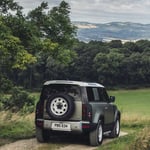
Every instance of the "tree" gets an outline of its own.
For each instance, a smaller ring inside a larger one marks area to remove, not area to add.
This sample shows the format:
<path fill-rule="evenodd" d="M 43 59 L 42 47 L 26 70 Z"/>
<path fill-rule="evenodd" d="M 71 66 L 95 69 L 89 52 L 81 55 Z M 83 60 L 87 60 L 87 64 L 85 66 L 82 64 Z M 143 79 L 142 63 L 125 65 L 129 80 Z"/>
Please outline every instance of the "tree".
<path fill-rule="evenodd" d="M 47 12 L 49 13 L 46 13 L 46 9 L 48 9 L 48 3 L 42 2 L 40 6 L 31 11 L 28 15 L 28 19 L 32 21 L 38 28 L 41 34 L 41 37 L 51 39 L 52 42 L 58 43 L 66 48 L 71 48 L 72 46 L 72 42 L 73 42 L 76 31 L 76 27 L 71 23 L 69 16 L 70 11 L 70 7 L 69 4 L 64 1 L 62 1 L 59 6 L 51 8 L 53 9 Z"/>
<path fill-rule="evenodd" d="M 23 16 L 16 16 L 10 15 L 6 17 L 4 17 L 4 21 L 5 25 L 11 29 L 11 31 L 12 35 L 19 38 L 21 42 L 21 43 L 25 48 L 27 50 L 30 52 L 34 52 L 35 51 L 33 45 L 35 43 L 35 39 L 39 38 L 41 36 L 39 36 L 40 34 L 37 27 L 32 25 L 32 23 L 27 21 L 25 17 Z"/>
<path fill-rule="evenodd" d="M 1 52 L 1 63 L 0 65 L 7 77 L 14 81 L 16 84 L 25 86 L 26 87 L 31 87 L 34 81 L 38 82 L 36 86 L 44 80 L 58 78 L 58 74 L 68 69 L 66 69 L 76 55 L 74 51 L 70 50 L 72 46 L 71 42 L 72 42 L 74 38 L 75 28 L 72 24 L 69 17 L 70 9 L 69 5 L 66 2 L 62 1 L 58 7 L 54 7 L 50 12 L 50 10 L 46 11 L 48 8 L 48 3 L 44 2 L 39 6 L 33 10 L 26 16 L 22 12 L 22 8 L 16 3 L 12 0 L 5 0 L 0 3 L 2 8 L 7 8 L 5 9 L 1 9 L 2 11 L 1 17 L 0 32 L 2 32 L 1 37 Z M 53 33 L 57 33 L 52 35 L 49 31 L 50 28 Z M 12 10 L 16 12 L 16 14 L 11 14 Z M 58 23 L 62 27 L 58 29 Z M 66 73 L 61 73 L 65 76 Z M 62 41 L 59 40 L 62 39 Z"/>
<path fill-rule="evenodd" d="M 68 48 L 72 47 L 72 42 L 73 42 L 76 31 L 76 27 L 71 23 L 69 16 L 70 11 L 70 7 L 69 4 L 64 1 L 62 1 L 58 7 L 54 7 L 52 10 L 48 12 L 48 23 L 46 27 L 45 28 L 46 37 L 51 39 L 54 42 L 56 42 L 63 46 Z"/>
<path fill-rule="evenodd" d="M 137 45 L 135 44 L 137 43 L 131 42 L 126 42 L 124 45 L 125 49 L 126 48 L 131 52 L 139 52 L 139 49 Z"/>
<path fill-rule="evenodd" d="M 42 2 L 41 5 L 36 8 L 28 13 L 27 19 L 31 22 L 31 24 L 37 27 L 39 32 L 40 32 L 40 37 L 46 37 L 44 36 L 48 33 L 45 32 L 45 28 L 48 26 L 50 26 L 49 21 L 48 15 L 47 15 L 45 11 L 48 9 L 48 3 L 46 2 Z"/>
<path fill-rule="evenodd" d="M 123 45 L 122 44 L 121 40 L 113 40 L 109 42 L 110 47 L 113 48 L 122 48 Z"/>
<path fill-rule="evenodd" d="M 124 55 L 120 53 L 110 50 L 111 51 L 107 54 L 102 53 L 98 53 L 94 59 L 94 65 L 96 69 L 99 76 L 99 78 L 98 76 L 100 82 L 110 86 L 111 85 L 116 85 L 122 80 L 121 77 L 121 62 L 124 57 Z"/>
<path fill-rule="evenodd" d="M 57 78 L 57 74 L 61 71 L 63 72 L 63 69 L 70 63 L 71 63 L 76 54 L 75 53 L 74 51 L 67 49 L 65 49 L 58 44 L 59 43 L 54 43 L 50 40 L 49 39 L 45 39 L 41 44 L 42 44 L 41 48 L 38 54 L 38 62 L 40 62 L 42 66 L 41 70 L 43 71 L 43 75 L 45 79 L 53 79 Z"/>
<path fill-rule="evenodd" d="M 74 48 L 77 53 L 77 57 L 74 61 L 74 65 L 70 68 L 71 75 L 70 76 L 75 80 L 94 81 L 93 82 L 96 80 L 98 75 L 96 73 L 95 67 L 93 67 L 93 61 L 96 54 L 102 51 L 106 53 L 108 52 L 108 49 L 106 48 L 104 43 L 96 41 L 92 41 L 88 43 L 81 42 L 80 41 L 76 47 L 74 47 Z"/>
<path fill-rule="evenodd" d="M 3 50 L 3 62 L 7 63 L 7 66 L 9 66 L 9 68 L 23 69 L 26 69 L 26 65 L 32 63 L 34 63 L 36 60 L 36 58 L 32 56 L 32 55 L 27 52 L 21 44 L 19 39 L 16 37 L 9 35 L 11 36 L 6 36 L 4 40 L 2 41 L 1 42 L 1 46 L 3 47 L 2 52 Z"/>
<path fill-rule="evenodd" d="M 139 52 L 142 52 L 146 49 L 150 48 L 150 41 L 146 40 L 140 40 L 136 42 L 136 44 L 139 48 Z"/>
<path fill-rule="evenodd" d="M 1 16 L 0 21 L 0 30 L 1 28 L 0 33 L 1 31 L 0 38 L 0 70 L 1 74 L 0 76 L 7 81 L 7 80 L 11 79 L 12 80 L 16 79 L 16 75 L 17 71 L 21 70 L 25 70 L 29 64 L 32 64 L 36 62 L 36 58 L 31 54 L 26 51 L 24 47 L 24 46 L 21 45 L 21 42 L 19 38 L 12 35 L 11 29 L 7 26 L 6 26 L 4 21 L 3 16 Z M 14 72 L 15 70 L 15 74 Z"/>
<path fill-rule="evenodd" d="M 150 56 L 147 52 L 146 56 L 144 53 L 142 54 L 138 52 L 136 53 L 132 53 L 130 56 L 130 57 L 125 58 L 122 62 L 122 69 L 125 75 L 124 75 L 123 79 L 126 83 L 127 84 L 132 85 L 136 85 L 141 84 L 141 85 L 149 83 L 150 79 L 149 77 L 150 73 L 149 69 L 148 69 L 150 65 L 150 61 L 149 56 Z"/>

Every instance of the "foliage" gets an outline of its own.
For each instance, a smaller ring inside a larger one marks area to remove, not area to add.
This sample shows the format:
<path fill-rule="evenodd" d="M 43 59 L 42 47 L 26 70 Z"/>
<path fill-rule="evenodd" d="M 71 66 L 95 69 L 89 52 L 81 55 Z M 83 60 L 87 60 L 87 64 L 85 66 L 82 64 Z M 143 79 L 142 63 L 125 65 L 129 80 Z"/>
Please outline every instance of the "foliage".
<path fill-rule="evenodd" d="M 1 96 L 0 101 L 1 105 L 1 109 L 4 110 L 10 109 L 12 112 L 16 112 L 21 111 L 24 113 L 30 113 L 34 111 L 35 103 L 35 98 L 29 95 L 29 93 L 17 87 L 14 87 L 12 91 L 11 92 L 11 96 L 7 97 L 5 96 Z"/>
<path fill-rule="evenodd" d="M 21 44 L 21 40 L 20 42 L 19 38 L 15 37 L 11 35 L 7 36 L 5 36 L 0 42 L 0 46 L 2 47 L 0 51 L 1 51 L 2 55 L 1 54 L 2 60 L 2 64 L 1 64 L 3 68 L 3 65 L 8 65 L 6 66 L 10 68 L 11 69 L 16 68 L 21 70 L 25 69 L 28 64 L 32 64 L 32 63 L 36 62 L 36 58 L 27 52 Z M 8 63 L 6 64 L 3 63 Z"/>
<path fill-rule="evenodd" d="M 13 86 L 12 81 L 11 81 L 5 77 L 1 75 L 0 76 L 0 93 L 9 93 L 11 90 Z"/>
<path fill-rule="evenodd" d="M 52 41 L 60 43 L 60 44 L 66 46 L 64 47 L 69 46 L 69 48 L 71 44 L 75 34 L 75 28 L 76 30 L 75 26 L 73 26 L 70 20 L 69 15 L 70 11 L 70 7 L 69 4 L 64 1 L 62 1 L 59 6 L 60 7 L 54 7 L 49 13 L 50 21 L 49 23 L 51 24 L 51 28 L 48 28 L 48 36 L 49 34 L 52 38 Z"/>
<path fill-rule="evenodd" d="M 18 11 L 22 9 L 22 7 L 17 4 L 18 3 L 13 1 L 15 0 L 1 0 L 0 3 L 0 13 L 2 13 L 6 14 L 10 11 L 8 10 L 15 11 L 17 10 Z"/>
<path fill-rule="evenodd" d="M 41 3 L 41 5 L 30 12 L 29 13 L 28 18 L 31 19 L 32 23 L 36 25 L 38 28 L 42 37 L 46 38 L 51 39 L 52 42 L 58 43 L 62 46 L 66 48 L 71 47 L 74 38 L 75 32 L 76 27 L 71 23 L 69 16 L 70 11 L 70 7 L 69 4 L 64 1 L 62 1 L 59 6 L 55 7 L 54 7 L 46 13 L 46 11 L 44 10 L 48 9 L 48 3 L 44 2 Z"/>
<path fill-rule="evenodd" d="M 74 48 L 78 55 L 78 59 L 75 59 L 73 69 L 72 67 L 73 72 L 72 74 L 76 76 L 72 77 L 81 80 L 99 82 L 103 84 L 108 87 L 117 87 L 115 86 L 129 87 L 133 85 L 136 87 L 141 86 L 149 86 L 150 80 L 150 72 L 148 68 L 149 68 L 150 64 L 150 49 L 149 47 L 150 41 L 144 40 L 138 41 L 134 43 L 132 42 L 121 43 L 121 41 L 115 40 L 117 41 L 112 41 L 108 43 L 104 43 L 99 41 L 92 41 L 88 43 L 79 42 L 77 43 L 75 48 Z M 146 43 L 147 47 L 142 45 L 144 44 L 142 43 Z"/>
<path fill-rule="evenodd" d="M 105 83 L 107 85 L 114 85 L 114 82 L 112 80 L 113 77 L 113 80 L 117 81 L 120 75 L 121 62 L 124 58 L 124 55 L 120 53 L 116 52 L 115 53 L 115 49 L 110 49 L 110 51 L 107 55 L 102 53 L 99 53 L 95 56 L 94 61 L 95 68 L 97 68 L 97 71 L 99 75 L 98 79 L 103 83 Z"/>
<path fill-rule="evenodd" d="M 34 57 L 26 51 L 24 50 L 21 51 L 21 50 L 17 53 L 16 58 L 16 60 L 13 66 L 12 65 L 13 70 L 14 68 L 17 69 L 25 70 L 26 69 L 26 65 L 29 64 L 35 63 L 36 61 L 36 57 Z"/>
<path fill-rule="evenodd" d="M 73 60 L 76 55 L 74 51 L 71 50 L 75 35 L 76 31 L 74 26 L 71 22 L 69 17 L 70 9 L 69 4 L 64 1 L 61 2 L 60 5 L 49 10 L 48 3 L 42 1 L 41 5 L 31 11 L 25 16 L 22 12 L 23 8 L 20 6 L 13 0 L 3 0 L 0 4 L 0 41 L 0 74 L 13 83 L 17 85 L 20 85 L 26 88 L 38 87 L 44 80 L 58 78 L 56 77 L 63 78 L 59 76 L 60 72 L 67 70 L 68 65 L 72 63 Z"/>

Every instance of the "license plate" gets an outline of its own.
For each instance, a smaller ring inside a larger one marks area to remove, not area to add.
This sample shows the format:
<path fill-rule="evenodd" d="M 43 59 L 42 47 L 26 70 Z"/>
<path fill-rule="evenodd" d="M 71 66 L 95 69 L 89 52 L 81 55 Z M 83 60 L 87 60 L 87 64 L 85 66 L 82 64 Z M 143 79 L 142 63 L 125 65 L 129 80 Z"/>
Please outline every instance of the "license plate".
<path fill-rule="evenodd" d="M 52 130 L 66 131 L 71 131 L 71 127 L 70 124 L 66 123 L 52 123 L 52 128 L 51 126 Z"/>

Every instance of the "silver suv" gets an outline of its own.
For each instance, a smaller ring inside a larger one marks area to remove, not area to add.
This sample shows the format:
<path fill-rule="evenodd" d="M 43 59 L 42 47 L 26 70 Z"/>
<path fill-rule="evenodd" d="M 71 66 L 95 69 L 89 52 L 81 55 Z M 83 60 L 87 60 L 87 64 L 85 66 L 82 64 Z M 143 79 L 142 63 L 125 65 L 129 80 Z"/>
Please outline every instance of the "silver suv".
<path fill-rule="evenodd" d="M 47 81 L 44 85 L 41 94 L 39 102 L 37 103 L 36 110 L 35 124 L 36 126 L 36 137 L 39 142 L 44 142 L 48 139 L 49 135 L 54 134 L 57 132 L 65 133 L 63 132 L 75 133 L 79 133 L 81 134 L 86 133 L 89 137 L 90 145 L 95 146 L 100 145 L 103 140 L 103 136 L 106 134 L 113 138 L 119 136 L 120 128 L 120 119 L 121 115 L 119 110 L 118 110 L 116 105 L 112 104 L 115 100 L 114 96 L 109 97 L 104 86 L 100 84 L 96 83 L 91 83 L 76 81 L 56 80 L 51 81 Z"/>

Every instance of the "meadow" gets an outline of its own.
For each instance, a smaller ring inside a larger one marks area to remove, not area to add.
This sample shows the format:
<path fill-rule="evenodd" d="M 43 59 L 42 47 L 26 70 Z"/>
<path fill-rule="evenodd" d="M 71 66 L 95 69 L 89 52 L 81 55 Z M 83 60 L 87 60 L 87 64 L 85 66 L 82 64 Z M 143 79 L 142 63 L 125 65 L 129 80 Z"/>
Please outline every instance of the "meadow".
<path fill-rule="evenodd" d="M 120 110 L 122 115 L 121 118 L 121 130 L 129 133 L 128 134 L 127 136 L 116 139 L 112 142 L 103 146 L 101 146 L 97 149 L 104 150 L 127 150 L 131 149 L 130 146 L 131 145 L 136 141 L 139 136 L 139 135 L 146 134 L 150 137 L 150 130 L 145 130 L 145 128 L 149 127 L 150 123 L 150 116 L 149 118 L 150 110 L 149 108 L 150 104 L 150 89 L 139 89 L 135 90 L 121 90 L 109 91 L 109 95 L 112 95 L 116 97 L 116 101 L 115 102 Z M 17 113 L 12 113 L 8 111 L 1 111 L 0 120 L 0 145 L 20 139 L 27 138 L 35 137 L 34 116 L 34 112 L 32 113 L 23 114 L 19 112 Z M 40 93 L 33 93 L 30 95 L 35 96 L 36 100 L 36 102 L 39 98 Z M 143 133 L 143 130 L 147 131 L 145 132 L 147 133 Z M 48 147 L 51 145 L 50 142 Z"/>
<path fill-rule="evenodd" d="M 109 95 L 114 95 L 116 97 L 116 101 L 115 102 L 121 111 L 122 113 L 122 121 L 123 123 L 127 123 L 127 121 L 137 122 L 148 121 L 149 123 L 150 119 L 149 115 L 150 113 L 150 107 L 149 109 L 150 103 L 150 89 L 138 89 L 136 90 L 123 90 L 111 91 L 110 90 Z"/>

